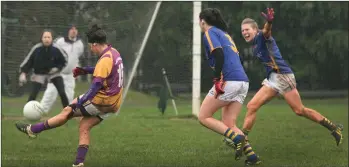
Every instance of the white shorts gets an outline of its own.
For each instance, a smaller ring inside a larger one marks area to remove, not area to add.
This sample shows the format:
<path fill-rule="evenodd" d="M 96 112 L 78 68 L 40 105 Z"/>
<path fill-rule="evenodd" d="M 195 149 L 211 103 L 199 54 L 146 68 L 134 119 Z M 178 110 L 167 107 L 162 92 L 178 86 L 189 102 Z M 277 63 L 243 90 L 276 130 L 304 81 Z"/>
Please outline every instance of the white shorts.
<path fill-rule="evenodd" d="M 32 82 L 37 82 L 43 84 L 45 84 L 46 80 L 50 81 L 52 79 L 56 77 L 61 76 L 61 74 L 59 73 L 55 73 L 50 75 L 46 74 L 32 74 L 31 79 Z"/>
<path fill-rule="evenodd" d="M 287 92 L 293 90 L 295 87 L 296 89 L 296 81 L 295 77 L 293 73 L 289 74 L 280 74 L 272 72 L 269 77 L 269 79 L 267 79 L 267 78 L 263 80 L 262 85 L 264 85 L 273 89 L 282 95 Z"/>
<path fill-rule="evenodd" d="M 236 101 L 242 104 L 243 104 L 248 92 L 249 87 L 249 83 L 244 81 L 225 81 L 224 86 L 223 84 L 223 89 L 225 92 L 225 93 L 218 96 L 218 98 L 219 100 L 231 102 Z M 210 90 L 207 96 L 215 96 L 216 93 L 214 85 Z"/>
<path fill-rule="evenodd" d="M 87 116 L 96 116 L 100 119 L 103 120 L 114 114 L 114 113 L 104 113 L 100 111 L 97 107 L 92 104 L 90 100 L 89 100 L 83 104 L 84 107 L 87 112 Z M 80 98 L 84 95 L 80 95 L 79 98 Z M 82 113 L 84 115 L 86 115 L 86 113 Z M 117 115 L 118 113 L 118 112 L 116 113 Z M 81 112 L 81 110 L 79 111 Z"/>

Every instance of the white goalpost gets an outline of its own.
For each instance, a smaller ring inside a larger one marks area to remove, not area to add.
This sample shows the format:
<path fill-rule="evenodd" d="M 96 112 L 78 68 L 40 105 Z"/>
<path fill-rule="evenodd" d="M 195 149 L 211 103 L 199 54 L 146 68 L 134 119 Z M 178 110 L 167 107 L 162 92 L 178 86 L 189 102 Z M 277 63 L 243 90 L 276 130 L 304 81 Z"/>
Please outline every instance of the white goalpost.
<path fill-rule="evenodd" d="M 193 4 L 193 43 L 192 52 L 193 56 L 192 77 L 192 114 L 197 117 L 199 112 L 201 100 L 200 96 L 201 90 L 201 31 L 199 25 L 199 15 L 201 11 L 202 5 L 201 1 L 194 1 Z"/>
<path fill-rule="evenodd" d="M 199 25 L 199 15 L 201 11 L 202 5 L 201 1 L 193 1 L 193 36 L 192 53 L 193 57 L 192 76 L 192 114 L 197 117 L 199 112 L 201 100 L 201 43 L 201 31 Z M 127 95 L 133 79 L 141 58 L 149 36 L 158 13 L 162 1 L 157 2 L 157 3 L 150 22 L 146 32 L 140 48 L 137 54 L 135 61 L 128 79 L 126 87 L 124 89 L 123 97 L 123 101 L 121 105 L 119 110 L 121 110 Z"/>

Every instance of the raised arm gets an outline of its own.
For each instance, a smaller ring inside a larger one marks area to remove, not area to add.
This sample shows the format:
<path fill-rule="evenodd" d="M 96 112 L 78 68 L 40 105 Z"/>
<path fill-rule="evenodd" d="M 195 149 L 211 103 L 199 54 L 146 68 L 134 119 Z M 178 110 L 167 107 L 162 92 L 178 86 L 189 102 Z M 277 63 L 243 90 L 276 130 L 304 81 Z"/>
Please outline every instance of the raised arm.
<path fill-rule="evenodd" d="M 274 18 L 274 9 L 272 8 L 267 8 L 267 14 L 266 14 L 263 12 L 261 12 L 261 14 L 267 22 L 264 25 L 264 27 L 262 31 L 265 38 L 269 38 L 271 35 L 272 22 Z"/>

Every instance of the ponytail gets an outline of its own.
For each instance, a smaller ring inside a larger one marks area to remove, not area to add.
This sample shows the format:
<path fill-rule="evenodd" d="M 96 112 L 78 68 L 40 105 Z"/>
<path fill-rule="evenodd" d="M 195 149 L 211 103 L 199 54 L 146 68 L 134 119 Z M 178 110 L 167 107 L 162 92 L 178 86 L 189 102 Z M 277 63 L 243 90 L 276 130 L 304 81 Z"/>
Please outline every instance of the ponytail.
<path fill-rule="evenodd" d="M 220 29 L 225 32 L 227 32 L 228 28 L 228 27 L 220 12 L 217 8 L 205 8 L 200 14 L 199 18 L 205 20 L 208 25 L 214 26 Z"/>
<path fill-rule="evenodd" d="M 228 27 L 219 10 L 215 8 L 213 8 L 212 12 L 216 19 L 215 19 L 216 21 L 215 26 L 223 31 L 227 32 L 228 28 Z"/>

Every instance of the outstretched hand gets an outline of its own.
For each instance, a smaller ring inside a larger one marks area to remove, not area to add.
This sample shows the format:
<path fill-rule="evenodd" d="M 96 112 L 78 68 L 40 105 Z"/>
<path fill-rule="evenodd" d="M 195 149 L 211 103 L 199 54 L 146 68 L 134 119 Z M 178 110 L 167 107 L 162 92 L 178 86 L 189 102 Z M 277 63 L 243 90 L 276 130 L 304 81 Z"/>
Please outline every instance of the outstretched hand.
<path fill-rule="evenodd" d="M 261 14 L 264 18 L 266 21 L 271 22 L 273 21 L 274 17 L 274 9 L 272 8 L 267 8 L 267 14 L 266 14 L 263 12 L 261 12 Z"/>

